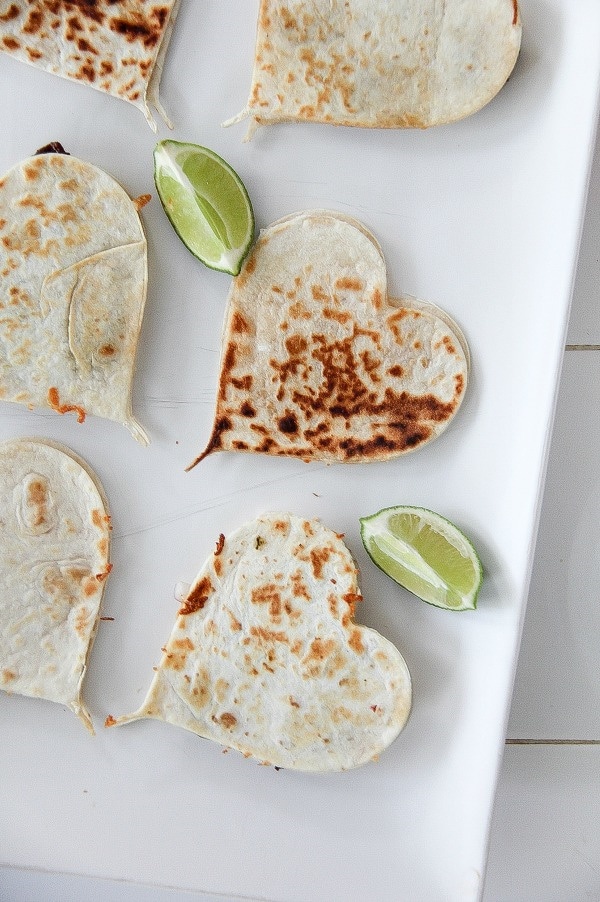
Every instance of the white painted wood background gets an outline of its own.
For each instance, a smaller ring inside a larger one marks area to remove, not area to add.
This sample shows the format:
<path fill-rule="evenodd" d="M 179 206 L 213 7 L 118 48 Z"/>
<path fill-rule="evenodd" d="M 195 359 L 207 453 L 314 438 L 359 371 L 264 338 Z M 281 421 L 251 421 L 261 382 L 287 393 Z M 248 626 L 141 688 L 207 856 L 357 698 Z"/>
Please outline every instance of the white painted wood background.
<path fill-rule="evenodd" d="M 488 869 L 483 902 L 600 902 L 600 135 L 599 131 L 584 229 L 548 471 L 543 510 L 504 757 L 492 827 Z M 209 897 L 161 889 L 0 868 L 0 901 L 5 902 L 190 902 L 195 898 L 208 902 Z M 449 842 L 460 842 L 460 837 L 449 837 Z"/>

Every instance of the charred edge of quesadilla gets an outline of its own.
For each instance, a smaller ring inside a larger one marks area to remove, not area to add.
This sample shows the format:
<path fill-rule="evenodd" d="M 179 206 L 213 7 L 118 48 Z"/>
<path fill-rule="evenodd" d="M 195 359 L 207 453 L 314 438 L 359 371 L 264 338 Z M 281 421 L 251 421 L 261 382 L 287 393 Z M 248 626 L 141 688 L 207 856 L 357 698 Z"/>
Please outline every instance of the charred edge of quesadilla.
<path fill-rule="evenodd" d="M 434 427 L 438 424 L 448 424 L 455 415 L 462 400 L 463 392 L 461 381 L 458 392 L 458 397 L 448 402 L 441 401 L 432 394 L 417 396 L 405 392 L 389 397 L 375 408 L 369 408 L 364 412 L 369 415 L 380 416 L 387 414 L 389 421 L 381 423 L 371 437 L 360 439 L 353 436 L 338 439 L 334 436 L 323 435 L 318 422 L 311 431 L 310 423 L 304 431 L 307 442 L 296 447 L 279 445 L 273 436 L 267 436 L 257 447 L 230 447 L 223 444 L 222 435 L 236 427 L 228 416 L 221 416 L 215 424 L 208 444 L 204 451 L 184 469 L 187 473 L 213 452 L 231 451 L 293 457 L 309 462 L 328 459 L 342 463 L 376 461 L 386 460 L 416 450 L 439 435 L 440 430 Z M 276 427 L 282 435 L 289 436 L 297 431 L 297 420 L 292 415 L 279 418 Z M 347 420 L 361 411 L 337 403 L 333 415 Z"/>

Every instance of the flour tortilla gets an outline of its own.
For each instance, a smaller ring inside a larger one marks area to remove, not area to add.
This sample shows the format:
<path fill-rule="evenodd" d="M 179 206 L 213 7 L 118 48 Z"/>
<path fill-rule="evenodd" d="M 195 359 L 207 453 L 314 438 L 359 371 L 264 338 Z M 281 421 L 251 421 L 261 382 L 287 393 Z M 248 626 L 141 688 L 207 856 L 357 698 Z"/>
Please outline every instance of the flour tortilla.
<path fill-rule="evenodd" d="M 305 771 L 338 771 L 353 768 L 375 759 L 394 740 L 407 721 L 411 705 L 411 681 L 406 663 L 394 645 L 374 630 L 354 624 L 354 608 L 360 597 L 355 564 L 341 537 L 318 522 L 285 513 L 269 513 L 245 525 L 225 539 L 222 535 L 184 600 L 144 704 L 133 714 L 107 719 L 107 726 L 144 718 L 164 720 L 274 766 Z"/>
<path fill-rule="evenodd" d="M 170 126 L 169 121 L 159 101 L 159 84 L 164 60 L 180 0 L 160 0 L 140 3 L 133 0 L 66 0 L 59 2 L 49 0 L 0 0 L 0 50 L 40 69 L 87 85 L 130 102 L 141 110 L 154 131 L 156 127 L 149 104 L 153 105 Z"/>
<path fill-rule="evenodd" d="M 252 117 L 249 138 L 258 125 L 294 120 L 377 128 L 424 128 L 460 120 L 485 106 L 505 84 L 516 62 L 521 42 L 521 25 L 517 0 L 326 0 L 261 0 L 251 87 L 246 109 L 226 125 L 248 116 Z"/>
<path fill-rule="evenodd" d="M 360 222 L 331 211 L 308 211 L 284 219 L 262 231 L 239 276 L 233 280 L 228 301 L 215 417 L 210 437 L 204 450 L 191 466 L 216 451 L 257 452 L 310 460 L 353 462 L 389 459 L 420 448 L 441 434 L 457 414 L 467 387 L 470 354 L 462 332 L 445 312 L 412 298 L 388 298 L 385 261 L 377 241 Z"/>
<path fill-rule="evenodd" d="M 131 413 L 131 393 L 137 345 L 147 291 L 147 244 L 135 203 L 111 177 L 92 165 L 64 153 L 44 153 L 23 161 L 0 179 L 0 400 L 16 402 L 32 408 L 49 407 L 60 412 L 74 411 L 81 421 L 88 414 L 112 419 L 126 426 L 137 440 L 147 445 L 148 437 Z"/>
<path fill-rule="evenodd" d="M 38 439 L 22 438 L 0 443 L 0 581 L 2 585 L 0 600 L 0 688 L 7 692 L 45 699 L 66 705 L 94 732 L 90 716 L 80 696 L 87 662 L 98 624 L 101 601 L 109 570 L 110 519 L 104 494 L 96 476 L 84 462 L 67 448 Z"/>

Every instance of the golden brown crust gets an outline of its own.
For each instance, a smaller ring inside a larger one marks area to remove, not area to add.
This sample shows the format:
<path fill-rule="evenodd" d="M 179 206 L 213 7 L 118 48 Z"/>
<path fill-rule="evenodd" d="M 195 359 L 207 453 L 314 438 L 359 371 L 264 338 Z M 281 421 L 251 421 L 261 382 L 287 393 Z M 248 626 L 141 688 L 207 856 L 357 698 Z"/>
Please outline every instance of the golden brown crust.
<path fill-rule="evenodd" d="M 140 3 L 135 0 L 38 0 L 33 4 L 24 0 L 14 0 L 0 16 L 0 49 L 30 64 L 124 99 L 143 109 L 149 119 L 146 101 L 148 87 L 156 66 L 160 64 L 160 56 L 176 11 L 178 0 L 164 0 Z"/>
<path fill-rule="evenodd" d="M 461 335 L 452 328 L 448 317 L 417 303 L 388 299 L 384 263 L 378 247 L 358 225 L 336 214 L 319 211 L 287 219 L 264 231 L 230 292 L 214 423 L 206 448 L 192 466 L 214 451 L 232 450 L 290 456 L 304 460 L 359 461 L 387 459 L 415 450 L 439 435 L 456 414 L 466 390 L 468 362 Z"/>
<path fill-rule="evenodd" d="M 517 0 L 444 0 L 392 0 L 375 6 L 366 0 L 271 0 L 262 0 L 259 14 L 253 75 L 246 109 L 236 120 L 250 114 L 252 121 L 249 136 L 258 125 L 295 120 L 373 128 L 424 128 L 457 120 L 475 112 L 491 100 L 504 85 L 514 66 L 520 48 L 521 27 Z"/>

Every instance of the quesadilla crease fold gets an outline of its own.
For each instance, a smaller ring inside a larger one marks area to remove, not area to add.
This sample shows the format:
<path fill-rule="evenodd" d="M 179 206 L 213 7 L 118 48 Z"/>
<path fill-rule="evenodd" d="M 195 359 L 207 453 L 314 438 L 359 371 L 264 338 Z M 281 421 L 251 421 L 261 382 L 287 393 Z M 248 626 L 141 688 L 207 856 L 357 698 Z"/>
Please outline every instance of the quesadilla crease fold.
<path fill-rule="evenodd" d="M 118 183 L 98 168 L 64 153 L 44 153 L 21 162 L 0 179 L 0 304 L 0 399 L 23 404 L 31 408 L 48 407 L 60 412 L 76 411 L 80 422 L 89 414 L 121 422 L 143 445 L 148 443 L 147 435 L 132 414 L 131 395 L 136 352 L 147 292 L 147 243 L 135 204 Z"/>

